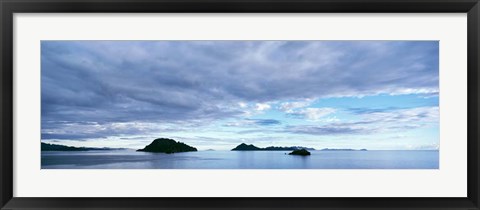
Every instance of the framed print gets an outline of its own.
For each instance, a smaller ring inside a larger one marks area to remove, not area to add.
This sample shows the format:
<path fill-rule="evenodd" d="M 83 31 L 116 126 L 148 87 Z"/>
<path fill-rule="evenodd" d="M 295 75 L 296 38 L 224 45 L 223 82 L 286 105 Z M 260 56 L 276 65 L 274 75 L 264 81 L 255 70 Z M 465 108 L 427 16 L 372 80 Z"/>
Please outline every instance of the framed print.
<path fill-rule="evenodd" d="M 2 1 L 2 65 L 1 209 L 67 209 L 74 208 L 97 209 L 349 209 L 479 209 L 478 140 L 478 31 L 479 1 L 337 1 L 203 1 L 39 1 Z"/>

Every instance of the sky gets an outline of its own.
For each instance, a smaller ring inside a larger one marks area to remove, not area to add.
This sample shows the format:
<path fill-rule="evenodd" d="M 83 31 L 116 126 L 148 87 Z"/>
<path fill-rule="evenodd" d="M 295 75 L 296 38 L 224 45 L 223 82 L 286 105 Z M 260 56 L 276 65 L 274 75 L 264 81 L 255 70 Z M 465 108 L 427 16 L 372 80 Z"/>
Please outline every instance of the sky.
<path fill-rule="evenodd" d="M 200 149 L 230 150 L 240 143 L 253 144 L 260 147 L 273 146 L 303 146 L 317 149 L 330 148 L 342 148 L 380 150 L 410 150 L 439 149 L 439 43 L 435 41 L 41 41 L 41 142 L 75 146 L 129 148 L 140 149 L 157 138 L 171 138 Z"/>

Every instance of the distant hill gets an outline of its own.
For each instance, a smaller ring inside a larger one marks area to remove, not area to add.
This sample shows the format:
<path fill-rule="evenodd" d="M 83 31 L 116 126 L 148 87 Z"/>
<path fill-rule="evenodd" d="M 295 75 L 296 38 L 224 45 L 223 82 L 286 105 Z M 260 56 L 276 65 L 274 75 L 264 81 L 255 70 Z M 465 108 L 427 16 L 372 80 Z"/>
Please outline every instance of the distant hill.
<path fill-rule="evenodd" d="M 321 149 L 321 151 L 367 151 L 367 149 L 358 149 L 360 150 L 356 149 L 337 149 L 323 148 L 325 149 Z"/>
<path fill-rule="evenodd" d="M 232 149 L 232 151 L 289 151 L 302 149 L 311 150 L 315 150 L 314 148 L 310 148 L 297 146 L 287 147 L 282 147 L 270 146 L 265 148 L 261 148 L 257 147 L 252 144 L 248 145 L 244 143 L 243 143 Z"/>
<path fill-rule="evenodd" d="M 311 150 L 315 150 L 314 148 L 310 148 L 298 146 L 284 147 L 280 147 L 271 146 L 261 149 L 263 150 L 280 151 L 285 151 L 298 150 L 302 149 Z"/>
<path fill-rule="evenodd" d="M 119 150 L 115 148 L 98 148 L 82 147 L 78 147 L 68 146 L 55 144 L 43 143 L 42 141 L 41 146 L 41 151 L 83 151 L 102 150 Z"/>
<path fill-rule="evenodd" d="M 136 151 L 149 152 L 153 152 L 170 154 L 174 153 L 185 152 L 197 151 L 197 149 L 186 144 L 179 142 L 176 141 L 172 139 L 164 138 L 158 138 L 148 145 L 143 149 L 140 149 Z"/>

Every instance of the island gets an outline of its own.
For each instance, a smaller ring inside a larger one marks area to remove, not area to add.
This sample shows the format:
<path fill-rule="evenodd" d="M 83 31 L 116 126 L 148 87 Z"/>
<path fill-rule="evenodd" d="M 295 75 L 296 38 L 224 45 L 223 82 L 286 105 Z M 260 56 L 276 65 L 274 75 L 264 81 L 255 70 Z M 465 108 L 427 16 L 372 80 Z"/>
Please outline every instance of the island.
<path fill-rule="evenodd" d="M 105 148 L 107 147 L 101 148 L 82 147 L 77 147 L 69 146 L 54 144 L 45 143 L 41 142 L 41 151 L 83 151 L 102 150 L 119 150 L 123 148 Z"/>
<path fill-rule="evenodd" d="M 298 149 L 300 150 L 295 150 L 288 154 L 291 155 L 295 155 L 306 156 L 311 155 L 311 153 L 305 149 Z"/>
<path fill-rule="evenodd" d="M 231 150 L 234 151 L 253 151 L 262 150 L 262 149 L 257 147 L 252 144 L 248 145 L 244 143 L 241 144 Z"/>
<path fill-rule="evenodd" d="M 257 147 L 252 144 L 246 145 L 248 144 L 243 143 L 232 149 L 232 151 L 288 151 L 304 149 L 307 150 L 316 150 L 313 148 L 301 147 L 299 146 L 283 147 L 270 146 L 265 148 L 261 148 Z"/>
<path fill-rule="evenodd" d="M 158 138 L 148 145 L 143 149 L 140 149 L 136 151 L 146 152 L 163 153 L 170 154 L 184 152 L 190 152 L 197 151 L 197 149 L 181 142 L 178 142 L 172 139 L 164 138 Z"/>

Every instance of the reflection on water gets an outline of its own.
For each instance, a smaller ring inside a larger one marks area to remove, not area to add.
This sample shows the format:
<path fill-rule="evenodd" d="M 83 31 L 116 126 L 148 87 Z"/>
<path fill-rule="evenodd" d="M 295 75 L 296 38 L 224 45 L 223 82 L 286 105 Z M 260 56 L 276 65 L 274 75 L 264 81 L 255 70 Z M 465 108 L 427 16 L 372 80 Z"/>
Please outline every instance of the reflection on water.
<path fill-rule="evenodd" d="M 41 160 L 42 169 L 156 169 L 439 169 L 439 151 L 312 151 L 310 156 L 301 156 L 287 155 L 287 151 L 207 151 L 191 152 L 171 154 L 139 152 L 132 150 L 114 150 L 110 151 L 43 152 Z"/>

